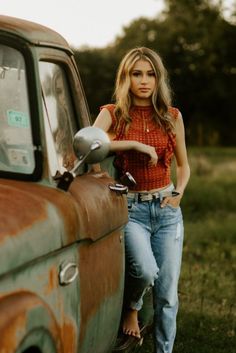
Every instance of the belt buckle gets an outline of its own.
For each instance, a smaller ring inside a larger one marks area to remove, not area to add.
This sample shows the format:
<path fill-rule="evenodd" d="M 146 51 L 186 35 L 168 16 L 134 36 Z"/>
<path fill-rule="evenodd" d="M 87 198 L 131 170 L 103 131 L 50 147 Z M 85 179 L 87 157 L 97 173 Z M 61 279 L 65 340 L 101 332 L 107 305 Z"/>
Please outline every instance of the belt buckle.
<path fill-rule="evenodd" d="M 152 194 L 152 198 L 155 200 L 159 199 L 160 197 L 160 193 L 158 192 L 156 192 Z"/>
<path fill-rule="evenodd" d="M 138 202 L 152 201 L 151 200 L 153 199 L 153 195 L 149 193 L 139 193 L 138 196 Z"/>

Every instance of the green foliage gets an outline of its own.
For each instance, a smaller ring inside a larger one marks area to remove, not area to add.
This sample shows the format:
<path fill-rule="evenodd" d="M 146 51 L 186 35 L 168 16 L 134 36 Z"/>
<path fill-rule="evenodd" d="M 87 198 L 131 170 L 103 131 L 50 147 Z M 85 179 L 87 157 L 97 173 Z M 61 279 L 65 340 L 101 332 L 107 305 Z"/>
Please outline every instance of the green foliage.
<path fill-rule="evenodd" d="M 173 30 L 169 30 L 169 51 L 167 51 L 167 62 L 173 86 L 176 94 L 175 98 L 178 105 L 183 108 L 183 114 L 186 119 L 188 142 L 200 145 L 221 143 L 222 144 L 234 143 L 234 139 L 230 130 L 234 125 L 233 118 L 234 106 L 233 108 L 234 96 L 235 74 L 233 74 L 236 53 L 232 51 L 236 33 L 236 27 L 227 22 L 221 17 L 219 8 L 211 6 L 208 1 L 197 1 L 191 2 L 187 1 L 175 2 L 169 1 L 172 5 L 168 13 L 166 20 L 166 26 Z M 228 124 L 222 124 L 222 118 L 227 120 Z"/>
<path fill-rule="evenodd" d="M 111 102 L 113 92 L 115 76 L 117 68 L 118 62 L 117 58 L 109 50 L 101 49 L 84 49 L 82 52 L 75 51 L 75 59 L 80 72 L 84 88 L 88 101 L 91 112 L 92 118 L 96 117 L 99 112 L 99 108 L 104 104 Z"/>
<path fill-rule="evenodd" d="M 192 145 L 235 145 L 235 139 L 235 101 L 236 53 L 235 49 L 236 27 L 233 23 L 229 23 L 222 17 L 220 3 L 208 0 L 182 0 L 178 1 L 166 0 L 166 10 L 155 19 L 150 20 L 142 17 L 133 21 L 130 25 L 123 28 L 123 34 L 115 39 L 113 44 L 103 49 L 94 49 L 76 50 L 76 58 L 81 74 L 93 118 L 97 115 L 100 106 L 111 101 L 114 85 L 114 79 L 119 61 L 126 51 L 136 46 L 148 46 L 160 53 L 170 74 L 170 81 L 174 91 L 173 104 L 179 107 L 182 112 L 184 118 L 188 143 Z"/>

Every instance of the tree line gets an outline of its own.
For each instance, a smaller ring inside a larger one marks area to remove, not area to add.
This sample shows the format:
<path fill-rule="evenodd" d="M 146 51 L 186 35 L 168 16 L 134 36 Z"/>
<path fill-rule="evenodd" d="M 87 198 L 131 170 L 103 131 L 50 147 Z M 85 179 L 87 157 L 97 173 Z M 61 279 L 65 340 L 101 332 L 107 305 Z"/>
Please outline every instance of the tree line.
<path fill-rule="evenodd" d="M 236 100 L 235 92 L 236 82 L 236 27 L 233 14 L 230 22 L 222 16 L 221 1 L 201 0 L 165 0 L 165 11 L 152 20 L 142 17 L 135 20 L 128 26 L 123 28 L 123 34 L 116 37 L 112 44 L 104 48 L 89 48 L 74 49 L 76 61 L 80 71 L 92 118 L 96 117 L 100 106 L 112 101 L 115 77 L 118 65 L 122 56 L 130 49 L 137 46 L 146 46 L 155 50 L 160 54 L 169 73 L 170 83 L 173 93 L 173 105 L 181 109 L 186 129 L 186 136 L 188 144 L 201 146 L 206 145 L 219 145 L 230 146 L 235 145 L 236 111 L 234 104 Z"/>

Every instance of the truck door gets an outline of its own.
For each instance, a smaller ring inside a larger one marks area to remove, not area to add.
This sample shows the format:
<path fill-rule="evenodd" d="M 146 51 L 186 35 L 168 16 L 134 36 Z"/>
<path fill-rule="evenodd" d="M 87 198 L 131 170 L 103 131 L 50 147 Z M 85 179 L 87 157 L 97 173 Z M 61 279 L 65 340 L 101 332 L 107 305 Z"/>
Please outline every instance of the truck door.
<path fill-rule="evenodd" d="M 126 201 L 124 196 L 109 189 L 109 185 L 115 181 L 105 172 L 94 173 L 87 170 L 85 165 L 81 171 L 81 175 L 75 178 L 67 192 L 74 205 L 77 223 L 74 227 L 75 233 L 72 240 L 65 237 L 63 246 L 69 246 L 71 241 L 76 241 L 78 258 L 77 266 L 79 273 L 77 282 L 78 300 L 77 314 L 78 336 L 78 353 L 103 353 L 109 351 L 117 336 L 122 306 L 124 278 L 124 261 L 123 228 L 127 221 L 127 214 Z M 55 178 L 66 170 L 73 168 L 76 158 L 73 151 L 72 144 L 73 135 L 84 125 L 83 117 L 79 116 L 79 112 L 75 108 L 80 102 L 81 93 L 78 94 L 79 87 L 71 63 L 66 66 L 65 62 L 44 60 L 39 61 L 39 69 L 42 92 L 42 103 L 44 114 L 44 122 L 47 145 L 48 167 L 49 179 L 55 184 Z"/>

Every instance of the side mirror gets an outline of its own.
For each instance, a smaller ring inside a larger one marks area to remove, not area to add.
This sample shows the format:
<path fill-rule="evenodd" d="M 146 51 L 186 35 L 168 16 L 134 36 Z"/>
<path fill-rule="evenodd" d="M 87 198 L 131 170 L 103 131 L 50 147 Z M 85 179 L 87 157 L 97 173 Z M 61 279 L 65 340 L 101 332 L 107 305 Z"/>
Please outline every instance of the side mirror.
<path fill-rule="evenodd" d="M 88 163 L 97 163 L 102 161 L 108 155 L 109 151 L 109 145 L 110 141 L 108 136 L 102 129 L 95 127 L 85 127 L 76 133 L 74 137 L 73 145 L 75 154 L 81 162 L 82 160 Z"/>
<path fill-rule="evenodd" d="M 108 155 L 109 151 L 110 141 L 108 136 L 102 129 L 95 127 L 86 127 L 77 132 L 74 137 L 73 146 L 75 154 L 79 160 L 72 170 L 64 172 L 60 177 L 57 187 L 66 191 L 69 187 L 74 178 L 77 176 L 79 168 L 84 162 L 91 163 L 97 163 L 102 161 Z"/>

